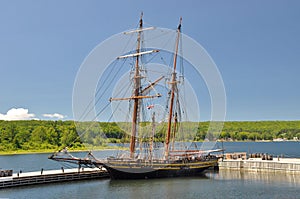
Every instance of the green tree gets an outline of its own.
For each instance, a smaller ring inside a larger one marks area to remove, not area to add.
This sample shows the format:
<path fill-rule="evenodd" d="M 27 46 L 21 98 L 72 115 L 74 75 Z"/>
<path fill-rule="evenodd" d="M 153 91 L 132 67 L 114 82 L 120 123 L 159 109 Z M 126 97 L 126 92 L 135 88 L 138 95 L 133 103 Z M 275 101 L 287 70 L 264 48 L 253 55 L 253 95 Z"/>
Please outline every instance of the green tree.
<path fill-rule="evenodd" d="M 79 141 L 79 138 L 76 131 L 76 129 L 73 125 L 73 127 L 67 128 L 64 129 L 62 133 L 61 140 L 61 141 L 62 146 L 72 146 L 72 144 L 73 144 L 77 141 Z"/>
<path fill-rule="evenodd" d="M 60 145 L 60 141 L 58 132 L 53 128 L 55 127 L 48 127 L 48 129 L 46 131 L 46 139 L 47 143 L 54 146 L 58 146 Z"/>
<path fill-rule="evenodd" d="M 39 145 L 45 142 L 46 140 L 47 142 L 46 128 L 43 126 L 39 126 L 35 128 L 32 133 L 31 138 L 31 142 L 33 142 L 35 144 Z"/>
<path fill-rule="evenodd" d="M 31 134 L 28 129 L 23 128 L 21 129 L 20 129 L 18 134 L 15 137 L 13 141 L 18 149 L 28 149 L 28 144 L 26 144 L 30 141 L 31 137 Z"/>

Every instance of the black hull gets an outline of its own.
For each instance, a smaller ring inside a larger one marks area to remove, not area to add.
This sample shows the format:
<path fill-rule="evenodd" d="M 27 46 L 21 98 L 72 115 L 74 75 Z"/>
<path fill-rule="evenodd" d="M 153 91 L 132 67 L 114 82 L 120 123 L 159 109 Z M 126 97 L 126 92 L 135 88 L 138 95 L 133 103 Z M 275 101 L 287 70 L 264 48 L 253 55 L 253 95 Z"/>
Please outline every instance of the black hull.
<path fill-rule="evenodd" d="M 143 168 L 138 168 L 134 169 L 130 168 L 126 169 L 127 168 L 120 169 L 116 169 L 112 167 L 105 165 L 103 165 L 109 173 L 111 179 L 127 179 L 125 180 L 134 179 L 144 179 L 165 178 L 182 177 L 197 176 L 201 176 L 203 175 L 203 171 L 209 168 L 210 166 L 198 168 L 189 168 L 169 169 L 165 169 L 167 168 L 161 169 L 154 169 L 150 171 L 148 170 L 150 169 L 145 169 L 145 172 L 143 172 Z"/>
<path fill-rule="evenodd" d="M 203 175 L 203 171 L 208 168 L 187 169 L 171 170 L 156 170 L 144 173 L 137 173 L 127 172 L 123 170 L 119 170 L 112 168 L 107 168 L 108 171 L 110 175 L 111 179 L 144 179 L 163 178 L 182 177 L 195 176 L 199 176 Z"/>

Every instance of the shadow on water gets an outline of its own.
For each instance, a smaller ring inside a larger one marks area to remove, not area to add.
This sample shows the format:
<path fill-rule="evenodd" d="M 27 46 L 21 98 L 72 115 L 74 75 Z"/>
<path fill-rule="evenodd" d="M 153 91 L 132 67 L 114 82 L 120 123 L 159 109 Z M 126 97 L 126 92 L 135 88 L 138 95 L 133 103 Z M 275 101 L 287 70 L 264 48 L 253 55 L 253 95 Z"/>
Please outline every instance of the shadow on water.
<path fill-rule="evenodd" d="M 210 178 L 210 176 L 207 176 L 204 172 L 203 174 L 192 177 L 191 176 L 187 177 L 183 177 L 165 178 L 145 179 L 129 180 L 110 180 L 110 186 L 123 186 L 121 185 L 129 186 L 137 184 L 140 185 L 145 185 L 154 183 L 159 182 L 167 183 L 169 182 L 171 183 L 175 181 L 182 181 L 199 180 L 206 180 Z"/>
<path fill-rule="evenodd" d="M 118 193 L 126 193 L 126 198 L 138 198 L 138 196 L 142 196 L 146 198 L 179 198 L 187 198 L 185 197 L 192 198 L 199 198 L 195 196 L 196 192 L 195 191 L 200 184 L 206 184 L 204 183 L 210 179 L 205 175 L 194 177 L 180 177 L 172 178 L 150 179 L 128 180 L 110 180 L 108 186 L 108 190 L 111 194 L 112 197 L 119 197 Z"/>

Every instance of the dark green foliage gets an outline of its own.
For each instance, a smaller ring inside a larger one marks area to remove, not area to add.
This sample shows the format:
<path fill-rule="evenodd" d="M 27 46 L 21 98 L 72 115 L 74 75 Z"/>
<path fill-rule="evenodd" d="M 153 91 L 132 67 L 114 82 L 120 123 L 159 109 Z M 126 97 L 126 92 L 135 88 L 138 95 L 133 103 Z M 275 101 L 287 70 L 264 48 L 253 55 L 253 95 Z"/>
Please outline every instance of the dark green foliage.
<path fill-rule="evenodd" d="M 6 152 L 4 151 L 27 150 L 55 149 L 66 146 L 70 147 L 72 143 L 73 144 L 79 141 L 74 122 L 70 121 L 39 121 L 33 120 L 31 121 L 0 121 L 0 151 Z M 74 134 L 70 134 L 73 130 Z"/>

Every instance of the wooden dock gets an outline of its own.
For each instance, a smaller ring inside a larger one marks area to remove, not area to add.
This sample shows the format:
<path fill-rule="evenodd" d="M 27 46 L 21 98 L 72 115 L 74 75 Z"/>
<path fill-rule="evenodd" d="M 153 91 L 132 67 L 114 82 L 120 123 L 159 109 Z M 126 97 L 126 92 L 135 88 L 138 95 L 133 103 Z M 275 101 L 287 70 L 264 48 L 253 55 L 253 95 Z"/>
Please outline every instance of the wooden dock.
<path fill-rule="evenodd" d="M 81 170 L 75 169 L 53 170 L 48 170 L 33 172 L 18 173 L 14 173 L 13 176 L 7 177 L 1 177 L 0 180 L 0 189 L 4 188 L 21 186 L 41 184 L 52 183 L 71 181 L 86 180 L 94 179 L 109 178 L 109 175 L 106 170 L 94 169 L 88 168 L 84 168 L 84 170 L 80 169 Z"/>

